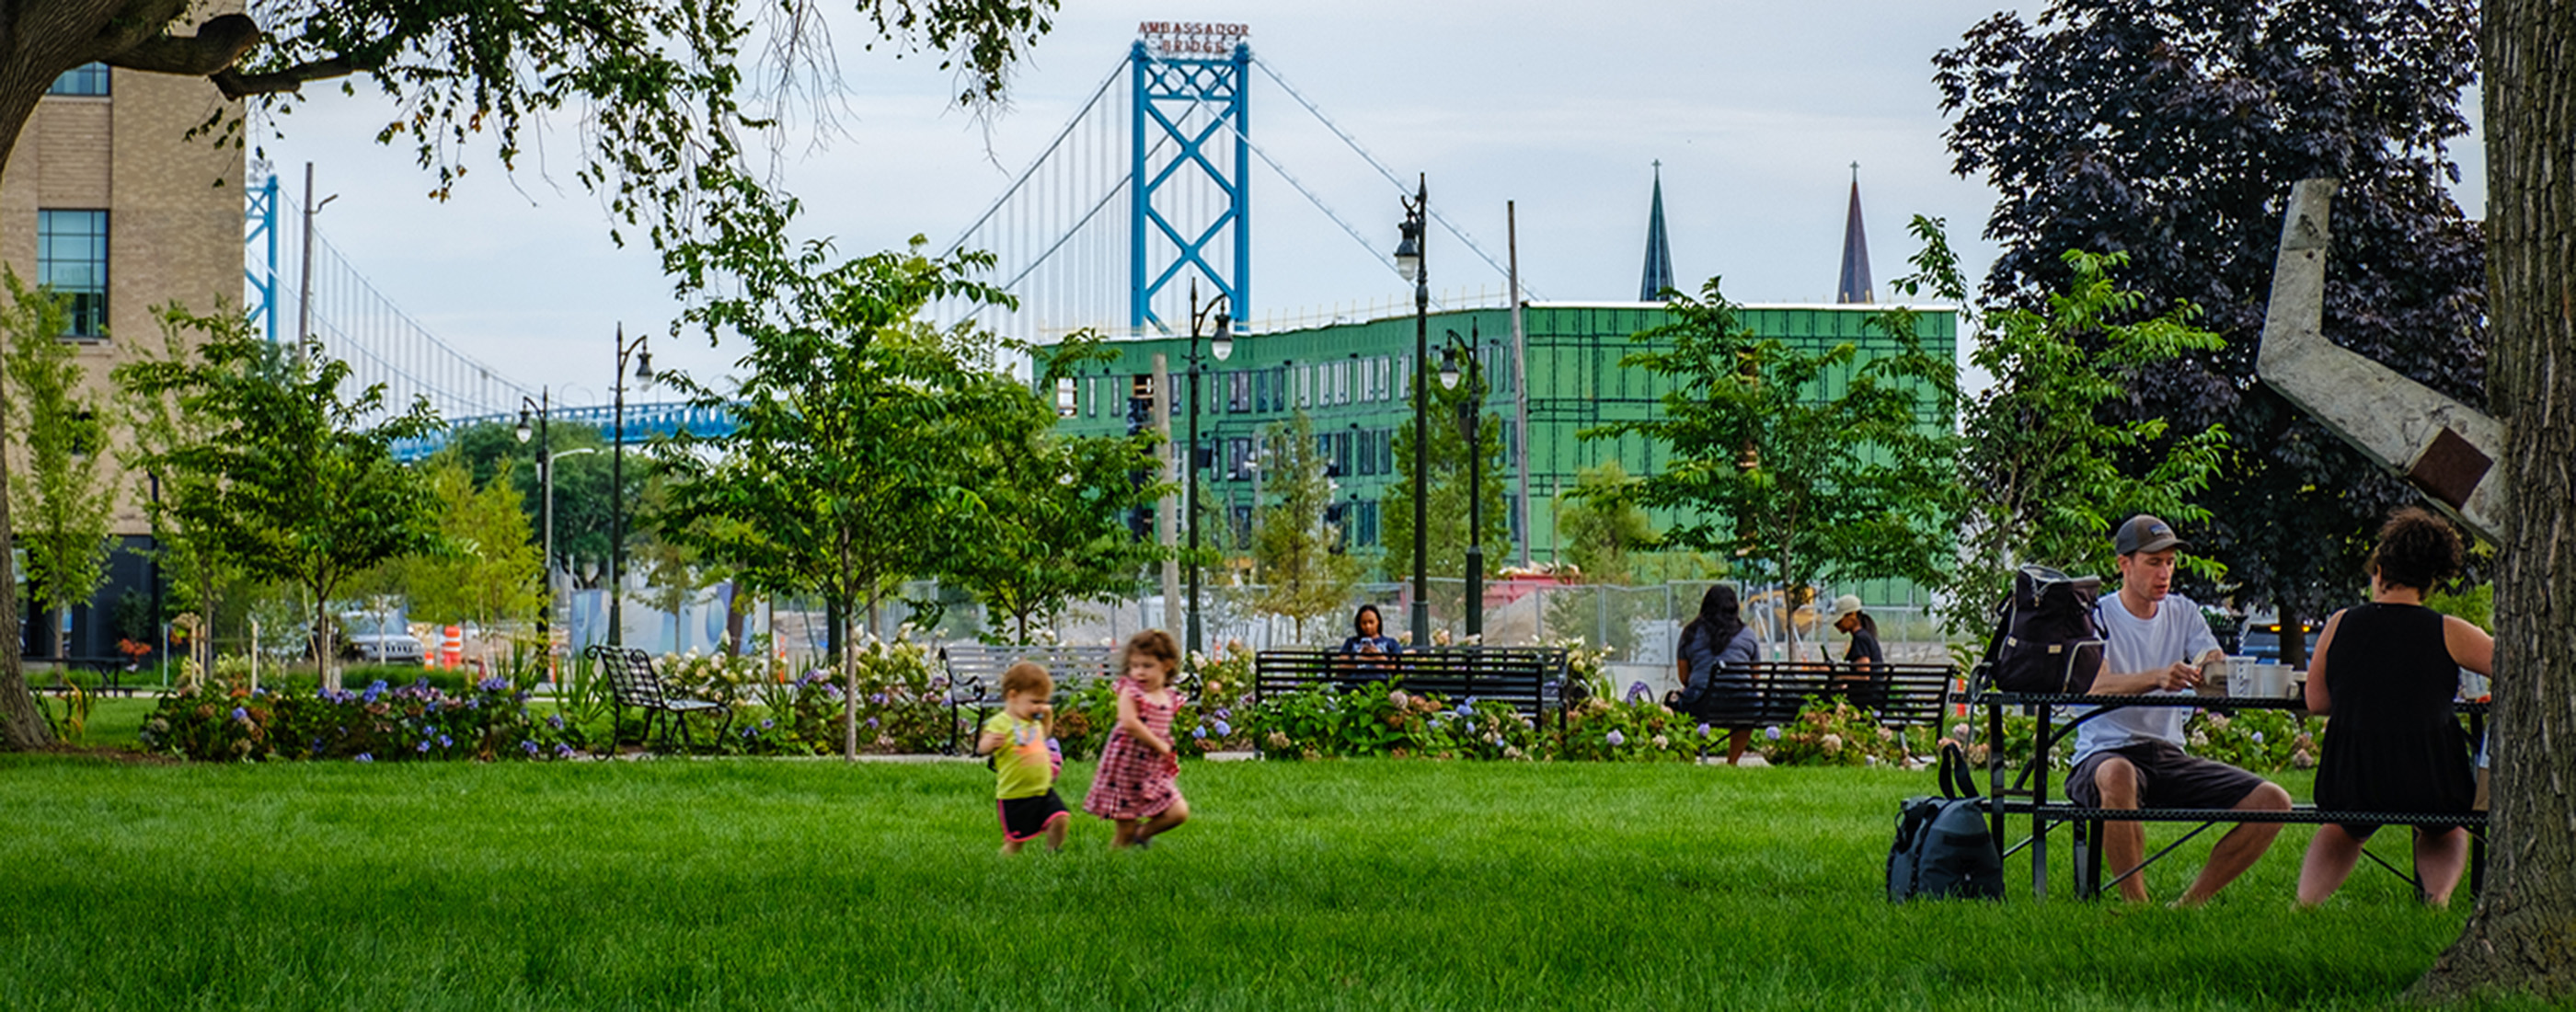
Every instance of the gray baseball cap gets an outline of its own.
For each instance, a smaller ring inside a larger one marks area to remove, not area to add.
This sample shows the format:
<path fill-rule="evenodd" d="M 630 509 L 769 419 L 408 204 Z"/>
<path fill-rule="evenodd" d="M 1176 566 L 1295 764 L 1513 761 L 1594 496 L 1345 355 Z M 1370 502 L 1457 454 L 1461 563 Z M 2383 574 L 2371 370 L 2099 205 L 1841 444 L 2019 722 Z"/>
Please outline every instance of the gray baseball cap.
<path fill-rule="evenodd" d="M 2190 548 L 2190 543 L 2178 537 L 2171 526 L 2151 515 L 2141 514 L 2131 517 L 2116 530 L 2114 542 L 2117 555 L 2128 555 L 2140 552 L 2153 552 L 2176 548 Z"/>

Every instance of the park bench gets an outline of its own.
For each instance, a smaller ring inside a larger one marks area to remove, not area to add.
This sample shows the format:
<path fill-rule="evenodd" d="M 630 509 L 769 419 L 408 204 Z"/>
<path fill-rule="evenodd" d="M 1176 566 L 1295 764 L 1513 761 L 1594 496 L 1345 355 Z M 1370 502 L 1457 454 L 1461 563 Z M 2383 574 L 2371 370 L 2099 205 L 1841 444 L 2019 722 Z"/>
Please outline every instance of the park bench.
<path fill-rule="evenodd" d="M 634 707 L 645 712 L 642 742 L 649 748 L 655 726 L 661 725 L 663 744 L 668 747 L 675 727 L 683 749 L 694 748 L 694 741 L 685 718 L 692 714 L 712 714 L 719 720 L 713 740 L 720 740 L 733 715 L 730 706 L 720 702 L 677 695 L 668 690 L 649 654 L 642 649 L 599 644 L 589 647 L 584 654 L 596 663 L 598 674 L 609 682 L 612 709 L 611 746 L 617 745 L 623 709 Z"/>
<path fill-rule="evenodd" d="M 1054 645 L 996 645 L 976 643 L 957 643 L 941 647 L 941 657 L 948 676 L 946 699 L 952 712 L 950 753 L 957 754 L 970 743 L 960 736 L 964 727 L 980 727 L 991 711 L 1002 704 L 1001 676 L 1010 666 L 1024 659 L 1047 668 L 1059 695 L 1116 678 L 1117 650 L 1108 646 Z M 968 708 L 975 714 L 971 723 L 959 719 Z"/>
<path fill-rule="evenodd" d="M 1948 665 L 1878 663 L 1865 668 L 1822 662 L 1758 662 L 1738 668 L 1747 674 L 1747 684 L 1733 691 L 1711 693 L 1686 711 L 1715 727 L 1731 730 L 1774 726 L 1790 722 L 1810 700 L 1844 699 L 1874 714 L 1885 727 L 1938 726 L 1949 713 L 1956 668 Z"/>
<path fill-rule="evenodd" d="M 1567 676 L 1567 652 L 1560 648 L 1474 647 L 1459 646 L 1412 651 L 1386 657 L 1357 657 L 1332 649 L 1277 649 L 1261 651 L 1255 655 L 1254 697 L 1259 698 L 1320 688 L 1346 690 L 1379 683 L 1411 693 L 1436 695 L 1451 701 L 1473 700 L 1507 705 L 1537 721 L 1553 710 L 1562 722 Z"/>
<path fill-rule="evenodd" d="M 1993 838 L 2002 846 L 2008 815 L 2030 818 L 2032 834 L 2000 851 L 2006 857 L 2028 848 L 2032 853 L 2034 898 L 2046 896 L 2048 835 L 2054 827 L 2068 826 L 2074 847 L 2073 888 L 2078 898 L 2091 899 L 2156 862 L 2212 826 L 2223 823 L 2362 824 L 2432 828 L 2463 827 L 2470 830 L 2469 886 L 2473 894 L 2483 886 L 2487 813 L 2408 813 L 2341 811 L 2298 802 L 2288 811 L 2252 812 L 2223 809 L 2146 808 L 2108 810 L 2050 798 L 2052 755 L 2058 744 L 2071 742 L 2080 723 L 2119 706 L 2188 706 L 2222 712 L 2275 709 L 2304 713 L 2304 701 L 2292 699 L 2165 695 L 2107 696 L 1986 692 L 1975 699 L 1986 710 L 1988 742 L 2003 742 L 2003 714 L 2016 707 L 2038 718 L 2033 750 L 2018 775 L 2007 781 L 2012 761 L 1997 750 L 1988 763 L 1991 786 L 1986 801 Z M 2102 832 L 2111 821 L 2193 824 L 2192 831 L 2145 856 L 2137 868 L 2104 882 Z M 2487 703 L 2456 703 L 2457 713 L 2467 720 L 2472 741 L 2483 735 Z M 2364 847 L 2363 855 L 2422 892 L 2422 883 L 2414 875 Z M 2099 707 L 2061 722 L 2066 707 Z"/>

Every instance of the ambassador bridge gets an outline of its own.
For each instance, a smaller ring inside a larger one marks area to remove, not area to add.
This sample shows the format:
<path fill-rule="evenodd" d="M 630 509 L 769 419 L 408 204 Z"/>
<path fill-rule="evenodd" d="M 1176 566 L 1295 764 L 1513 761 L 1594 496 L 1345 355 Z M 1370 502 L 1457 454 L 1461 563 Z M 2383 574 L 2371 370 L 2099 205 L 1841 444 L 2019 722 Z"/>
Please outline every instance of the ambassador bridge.
<path fill-rule="evenodd" d="M 1309 117 L 1384 184 L 1388 198 L 1411 196 L 1415 186 L 1381 162 L 1268 62 L 1257 58 L 1241 24 L 1147 22 L 1135 42 L 1028 165 L 942 251 L 984 250 L 997 257 L 991 280 L 1019 299 L 1015 309 L 946 301 L 929 308 L 935 323 L 973 322 L 998 333 L 1043 342 L 1083 328 L 1114 336 L 1168 334 L 1188 327 L 1192 286 L 1206 306 L 1225 299 L 1238 331 L 1316 321 L 1270 311 L 1258 300 L 1253 252 L 1254 189 L 1281 186 L 1312 206 L 1351 240 L 1354 250 L 1394 271 L 1389 228 L 1363 229 L 1301 180 L 1281 154 L 1255 140 L 1255 104 Z M 249 304 L 272 340 L 306 340 L 350 366 L 353 391 L 382 383 L 392 410 L 423 398 L 451 431 L 484 423 L 514 424 L 541 392 L 435 334 L 383 293 L 328 235 L 288 205 L 279 176 L 254 169 L 246 215 Z M 731 430 L 729 414 L 674 401 L 628 401 L 622 437 L 631 444 L 679 431 L 718 436 Z M 1429 222 L 1500 280 L 1509 274 L 1502 262 L 1433 206 Z M 618 422 L 611 404 L 553 406 L 552 422 L 592 426 L 614 438 Z M 425 457 L 447 441 L 445 433 L 400 447 L 406 458 Z M 1435 293 L 1434 308 L 1453 307 Z"/>

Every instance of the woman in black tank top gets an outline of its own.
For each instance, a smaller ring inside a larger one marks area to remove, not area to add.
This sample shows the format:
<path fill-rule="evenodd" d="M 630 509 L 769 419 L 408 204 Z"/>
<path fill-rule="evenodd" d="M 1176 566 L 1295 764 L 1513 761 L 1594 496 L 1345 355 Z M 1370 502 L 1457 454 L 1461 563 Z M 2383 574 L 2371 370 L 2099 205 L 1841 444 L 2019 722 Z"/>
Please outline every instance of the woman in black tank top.
<path fill-rule="evenodd" d="M 2421 605 L 2424 590 L 2456 573 L 2461 547 L 2449 524 L 2419 509 L 2408 509 L 2389 520 L 2371 560 L 2373 600 L 2330 617 L 2309 672 L 2306 703 L 2313 714 L 2329 714 L 2315 788 L 2318 808 L 2373 812 L 2467 812 L 2475 791 L 2469 744 L 2452 711 L 2461 667 L 2487 674 L 2493 641 L 2474 626 Z M 2298 900 L 2306 906 L 2321 902 L 2341 886 L 2376 824 L 2321 825 L 2302 866 Z M 2445 904 L 2463 869 L 2466 849 L 2465 829 L 2416 829 L 2415 864 L 2428 904 Z"/>

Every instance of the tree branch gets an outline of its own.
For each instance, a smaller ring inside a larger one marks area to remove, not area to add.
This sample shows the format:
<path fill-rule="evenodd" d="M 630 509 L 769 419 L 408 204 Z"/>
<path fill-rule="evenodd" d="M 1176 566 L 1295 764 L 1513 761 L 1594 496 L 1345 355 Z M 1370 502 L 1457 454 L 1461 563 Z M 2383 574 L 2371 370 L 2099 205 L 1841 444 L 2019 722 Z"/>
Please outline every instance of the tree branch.
<path fill-rule="evenodd" d="M 228 69 L 266 36 L 247 14 L 224 14 L 206 21 L 192 37 L 157 33 L 102 55 L 99 59 L 112 66 L 133 70 L 191 76 L 209 76 Z"/>
<path fill-rule="evenodd" d="M 279 71 L 257 74 L 243 74 L 229 68 L 212 74 L 211 78 L 228 99 L 238 99 L 252 95 L 300 91 L 301 85 L 309 81 L 332 79 L 377 69 L 371 65 L 343 56 L 304 63 Z"/>

